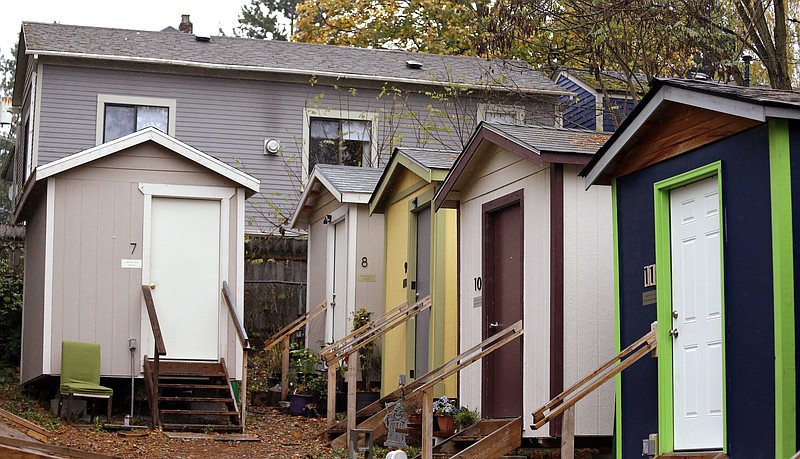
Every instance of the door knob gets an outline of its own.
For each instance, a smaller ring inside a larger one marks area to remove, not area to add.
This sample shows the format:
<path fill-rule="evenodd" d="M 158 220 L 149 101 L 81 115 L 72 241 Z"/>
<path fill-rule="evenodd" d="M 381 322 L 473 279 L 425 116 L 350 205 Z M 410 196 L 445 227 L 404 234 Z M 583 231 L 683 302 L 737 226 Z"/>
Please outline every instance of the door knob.
<path fill-rule="evenodd" d="M 150 289 L 153 290 L 156 288 L 156 284 L 154 283 L 150 283 L 149 286 Z"/>
<path fill-rule="evenodd" d="M 672 314 L 673 319 L 677 319 L 679 315 L 678 311 L 673 309 Z"/>
<path fill-rule="evenodd" d="M 669 335 L 674 338 L 677 338 L 679 334 L 679 332 L 677 328 L 675 328 L 669 331 Z"/>
<path fill-rule="evenodd" d="M 488 325 L 489 329 L 495 329 L 499 327 L 499 323 L 497 322 L 493 322 Z"/>

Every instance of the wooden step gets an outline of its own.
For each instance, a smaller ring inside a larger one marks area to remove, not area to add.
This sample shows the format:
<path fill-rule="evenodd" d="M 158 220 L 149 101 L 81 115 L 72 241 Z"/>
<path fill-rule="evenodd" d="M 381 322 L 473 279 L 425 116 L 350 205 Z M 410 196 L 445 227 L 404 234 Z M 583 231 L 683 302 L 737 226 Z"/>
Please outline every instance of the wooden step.
<path fill-rule="evenodd" d="M 174 388 L 181 389 L 202 389 L 225 390 L 229 390 L 229 385 L 207 384 L 191 384 L 169 383 L 163 383 L 159 382 L 159 388 L 163 388 L 170 389 Z"/>
<path fill-rule="evenodd" d="M 226 432 L 224 433 L 237 432 L 239 433 L 244 432 L 242 426 L 236 425 L 199 424 L 164 423 L 161 428 L 166 431 L 191 432 Z"/>
<path fill-rule="evenodd" d="M 206 397 L 194 396 L 182 397 L 178 396 L 174 397 L 170 396 L 159 396 L 157 400 L 164 402 L 210 402 L 229 403 L 233 403 L 235 399 L 228 397 Z"/>
<path fill-rule="evenodd" d="M 219 362 L 191 361 L 180 361 L 160 360 L 159 373 L 161 377 L 170 376 L 204 376 L 227 377 L 223 367 Z"/>
<path fill-rule="evenodd" d="M 235 411 L 203 410 L 196 410 L 166 409 L 160 409 L 160 413 L 163 415 L 207 415 L 230 416 L 237 416 L 238 418 L 239 413 Z"/>

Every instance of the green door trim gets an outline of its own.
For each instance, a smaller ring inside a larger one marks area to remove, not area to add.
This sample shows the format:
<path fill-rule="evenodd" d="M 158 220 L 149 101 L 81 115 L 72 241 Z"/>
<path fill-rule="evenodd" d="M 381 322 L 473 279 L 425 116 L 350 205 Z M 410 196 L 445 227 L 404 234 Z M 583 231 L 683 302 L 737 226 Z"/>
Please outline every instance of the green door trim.
<path fill-rule="evenodd" d="M 716 176 L 719 193 L 720 225 L 720 270 L 722 346 L 722 387 L 723 406 L 726 406 L 726 363 L 724 265 L 724 235 L 721 172 L 721 160 L 654 183 L 655 242 L 656 250 L 657 315 L 658 365 L 658 444 L 659 454 L 674 452 L 673 380 L 672 338 L 669 334 L 672 321 L 672 294 L 670 232 L 670 190 L 704 179 Z M 727 453 L 727 411 L 723 415 L 723 451 Z"/>
<path fill-rule="evenodd" d="M 771 210 L 774 319 L 775 373 L 775 457 L 791 457 L 796 451 L 796 384 L 794 286 L 794 259 L 793 242 L 791 176 L 789 130 L 788 121 L 784 119 L 768 119 L 769 135 L 770 189 Z"/>
<path fill-rule="evenodd" d="M 613 178 L 611 186 L 612 196 L 612 222 L 614 285 L 615 338 L 615 351 L 618 355 L 621 351 L 621 320 L 620 287 L 619 252 L 619 242 L 617 190 L 617 185 L 616 178 Z M 615 458 L 622 459 L 622 376 L 620 372 L 615 378 L 615 401 L 614 436 Z"/>

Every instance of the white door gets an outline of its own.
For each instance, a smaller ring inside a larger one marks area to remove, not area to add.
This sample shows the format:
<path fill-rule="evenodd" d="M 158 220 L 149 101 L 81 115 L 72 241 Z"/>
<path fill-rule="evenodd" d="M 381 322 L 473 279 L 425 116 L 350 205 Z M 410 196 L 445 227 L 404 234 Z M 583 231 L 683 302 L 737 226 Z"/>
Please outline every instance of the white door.
<path fill-rule="evenodd" d="M 717 177 L 711 177 L 671 191 L 670 200 L 673 318 L 673 356 L 674 410 L 674 450 L 723 449 L 723 408 L 721 295 L 719 195 Z"/>
<path fill-rule="evenodd" d="M 348 238 L 346 218 L 332 225 L 331 231 L 333 236 L 328 239 L 332 242 L 332 248 L 329 252 L 330 256 L 329 263 L 329 305 L 327 317 L 328 341 L 335 342 L 348 334 L 347 281 L 347 261 L 348 250 L 347 243 Z"/>
<path fill-rule="evenodd" d="M 150 252 L 150 283 L 154 285 L 153 297 L 167 353 L 166 359 L 202 359 L 215 360 L 219 358 L 220 264 L 220 201 L 193 199 L 161 198 L 153 197 L 152 202 Z"/>

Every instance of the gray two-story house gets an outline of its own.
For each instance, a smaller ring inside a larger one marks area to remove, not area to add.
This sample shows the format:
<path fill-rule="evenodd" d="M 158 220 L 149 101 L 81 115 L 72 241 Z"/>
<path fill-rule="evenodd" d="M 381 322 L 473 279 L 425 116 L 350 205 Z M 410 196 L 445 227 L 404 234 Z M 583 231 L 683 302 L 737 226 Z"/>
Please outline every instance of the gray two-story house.
<path fill-rule="evenodd" d="M 13 103 L 20 116 L 18 143 L 12 163 L 14 218 L 27 226 L 22 358 L 22 382 L 60 373 L 60 342 L 67 339 L 101 343 L 103 351 L 101 374 L 107 377 L 131 377 L 131 351 L 138 367 L 154 352 L 155 338 L 145 306 L 142 285 L 151 289 L 168 357 L 208 360 L 226 359 L 231 379 L 242 379 L 242 348 L 237 342 L 236 321 L 243 316 L 245 237 L 282 234 L 313 166 L 320 163 L 381 167 L 395 146 L 461 149 L 480 120 L 556 125 L 558 98 L 567 93 L 526 64 L 474 58 L 224 37 L 206 37 L 172 31 L 154 32 L 24 22 L 21 30 Z M 226 282 L 239 317 L 230 314 L 220 288 Z M 131 337 L 139 342 L 137 350 L 128 349 Z"/>

